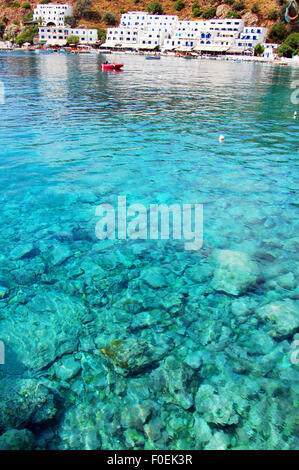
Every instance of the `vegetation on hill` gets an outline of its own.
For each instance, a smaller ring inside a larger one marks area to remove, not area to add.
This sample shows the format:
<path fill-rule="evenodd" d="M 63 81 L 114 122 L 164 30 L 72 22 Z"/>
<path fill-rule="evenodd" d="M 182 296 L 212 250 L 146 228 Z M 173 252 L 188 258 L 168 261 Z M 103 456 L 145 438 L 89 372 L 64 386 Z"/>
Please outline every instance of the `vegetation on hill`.
<path fill-rule="evenodd" d="M 291 58 L 294 55 L 299 55 L 299 33 L 292 33 L 287 37 L 282 45 L 279 50 L 279 55 L 285 57 Z"/>

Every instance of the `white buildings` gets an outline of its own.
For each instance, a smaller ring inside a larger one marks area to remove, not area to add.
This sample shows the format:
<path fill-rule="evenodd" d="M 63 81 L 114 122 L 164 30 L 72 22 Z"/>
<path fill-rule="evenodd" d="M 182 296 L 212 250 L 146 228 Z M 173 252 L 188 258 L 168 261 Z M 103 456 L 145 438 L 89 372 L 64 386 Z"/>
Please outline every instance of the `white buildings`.
<path fill-rule="evenodd" d="M 254 48 L 257 43 L 264 43 L 267 33 L 267 29 L 260 27 L 245 27 L 243 19 L 215 19 L 202 21 L 198 20 L 190 21 L 179 21 L 178 16 L 164 15 L 154 15 L 144 12 L 129 12 L 122 15 L 119 27 L 108 28 L 106 41 L 103 46 L 109 48 L 152 49 L 208 52 L 245 53 L 253 54 Z"/>
<path fill-rule="evenodd" d="M 264 43 L 266 39 L 267 35 L 267 28 L 261 27 L 245 27 L 237 41 L 237 46 L 240 47 L 249 48 L 253 48 L 259 43 Z"/>
<path fill-rule="evenodd" d="M 39 41 L 48 45 L 53 45 L 64 46 L 67 42 L 68 36 L 78 36 L 80 44 L 93 44 L 97 42 L 98 38 L 97 29 L 68 28 L 70 27 L 39 27 Z"/>
<path fill-rule="evenodd" d="M 36 8 L 34 9 L 33 20 L 36 21 L 42 20 L 42 26 L 64 26 L 64 20 L 65 16 L 73 16 L 73 9 L 71 5 L 65 4 L 38 4 Z"/>
<path fill-rule="evenodd" d="M 80 44 L 93 44 L 97 42 L 98 38 L 97 29 L 71 28 L 65 25 L 65 17 L 73 15 L 73 10 L 72 6 L 65 4 L 56 5 L 54 4 L 46 4 L 48 5 L 39 4 L 34 10 L 34 14 L 33 19 L 36 21 L 42 20 L 41 25 L 39 28 L 39 42 L 49 45 L 53 45 L 64 46 L 67 42 L 67 38 L 70 36 L 78 36 Z"/>

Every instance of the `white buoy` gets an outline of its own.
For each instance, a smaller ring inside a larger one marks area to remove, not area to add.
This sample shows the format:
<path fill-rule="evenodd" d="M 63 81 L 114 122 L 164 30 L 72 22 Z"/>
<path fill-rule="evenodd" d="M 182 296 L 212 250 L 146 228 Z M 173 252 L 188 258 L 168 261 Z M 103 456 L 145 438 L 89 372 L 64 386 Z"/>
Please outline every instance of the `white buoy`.
<path fill-rule="evenodd" d="M 293 117 L 295 120 L 297 116 L 297 111 L 295 111 Z"/>
<path fill-rule="evenodd" d="M 224 135 L 221 134 L 219 137 L 219 142 L 223 142 L 225 138 Z"/>

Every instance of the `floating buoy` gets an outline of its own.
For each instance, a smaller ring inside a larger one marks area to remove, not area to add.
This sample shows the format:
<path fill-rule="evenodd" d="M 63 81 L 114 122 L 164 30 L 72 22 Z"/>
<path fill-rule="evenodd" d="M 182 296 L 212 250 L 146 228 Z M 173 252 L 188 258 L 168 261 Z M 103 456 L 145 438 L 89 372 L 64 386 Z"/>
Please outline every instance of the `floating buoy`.
<path fill-rule="evenodd" d="M 297 116 L 297 111 L 295 111 L 293 117 L 295 120 Z"/>
<path fill-rule="evenodd" d="M 225 138 L 224 135 L 221 134 L 219 137 L 219 142 L 223 142 Z"/>

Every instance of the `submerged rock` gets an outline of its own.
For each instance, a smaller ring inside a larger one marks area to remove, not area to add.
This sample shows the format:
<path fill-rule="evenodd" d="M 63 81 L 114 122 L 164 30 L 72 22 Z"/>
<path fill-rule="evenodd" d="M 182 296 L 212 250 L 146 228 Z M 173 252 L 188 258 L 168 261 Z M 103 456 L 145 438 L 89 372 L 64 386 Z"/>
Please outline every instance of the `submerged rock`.
<path fill-rule="evenodd" d="M 101 351 L 115 371 L 121 375 L 125 376 L 130 375 L 135 375 L 142 372 L 143 370 L 152 366 L 154 362 L 160 359 L 158 351 L 155 351 L 155 348 L 149 345 L 146 341 L 143 341 L 133 338 L 125 340 L 116 340 L 109 344 L 104 348 L 101 349 Z"/>
<path fill-rule="evenodd" d="M 17 379 L 5 378 L 0 381 L 0 433 L 13 428 L 23 428 L 30 425 L 46 421 L 54 417 L 57 411 L 54 402 L 54 394 L 47 384 L 37 380 L 31 379 Z"/>
<path fill-rule="evenodd" d="M 53 249 L 51 255 L 51 261 L 54 266 L 62 264 L 65 261 L 72 256 L 72 252 L 71 251 L 67 245 L 62 244 L 60 245 L 56 245 Z"/>
<path fill-rule="evenodd" d="M 152 419 L 144 426 L 144 430 L 147 437 L 152 441 L 158 441 L 162 436 L 162 431 L 165 427 L 164 423 L 162 421 L 159 417 L 156 417 Z"/>
<path fill-rule="evenodd" d="M 76 360 L 72 357 L 68 357 L 70 358 L 63 359 L 61 363 L 57 364 L 56 365 L 55 369 L 57 378 L 58 378 L 63 381 L 67 381 L 71 379 L 77 375 L 80 371 L 81 370 L 81 366 L 80 362 Z"/>
<path fill-rule="evenodd" d="M 195 387 L 194 372 L 187 364 L 179 362 L 174 356 L 169 356 L 164 362 L 160 368 L 152 372 L 150 378 L 150 382 L 151 388 L 161 395 L 161 398 L 168 403 L 173 403 L 181 407 L 186 410 L 190 409 L 194 405 L 194 400 L 193 396 Z"/>
<path fill-rule="evenodd" d="M 205 447 L 204 449 L 207 450 L 226 450 L 230 444 L 230 436 L 222 431 L 219 431 L 214 434 L 209 442 Z"/>
<path fill-rule="evenodd" d="M 162 288 L 167 286 L 167 284 L 165 276 L 165 270 L 161 269 L 162 268 L 152 267 L 154 268 L 149 268 L 145 270 L 142 274 L 142 278 L 148 285 L 154 289 Z"/>
<path fill-rule="evenodd" d="M 212 437 L 212 432 L 210 427 L 205 420 L 200 417 L 200 416 L 196 415 L 194 421 L 194 428 L 195 438 L 197 446 L 201 446 L 201 445 L 206 443 L 209 442 Z"/>
<path fill-rule="evenodd" d="M 0 328 L 0 338 L 14 354 L 16 361 L 23 363 L 27 368 L 39 370 L 54 362 L 56 358 L 65 354 L 69 354 L 76 350 L 79 343 L 79 339 L 84 337 L 84 330 L 85 324 L 92 319 L 89 311 L 81 301 L 73 297 L 53 291 L 45 292 L 41 291 L 25 306 L 19 306 L 13 314 L 1 321 Z"/>
<path fill-rule="evenodd" d="M 144 425 L 151 415 L 154 408 L 154 406 L 151 400 L 146 400 L 142 402 L 124 409 L 121 415 L 121 423 L 123 427 L 128 428 L 133 428 L 137 429 L 142 430 Z"/>
<path fill-rule="evenodd" d="M 132 448 L 141 447 L 143 446 L 145 441 L 144 436 L 143 434 L 139 432 L 135 429 L 127 429 L 124 433 L 124 435 L 128 448 Z"/>
<path fill-rule="evenodd" d="M 257 263 L 251 259 L 248 254 L 240 252 L 227 250 L 219 250 L 216 256 L 216 260 L 218 267 L 215 272 L 211 285 L 214 290 L 227 293 L 234 296 L 238 296 L 248 290 L 251 286 L 257 282 L 259 275 L 259 269 Z"/>
<path fill-rule="evenodd" d="M 29 257 L 34 254 L 35 250 L 35 249 L 32 243 L 24 243 L 26 244 L 19 245 L 14 248 L 10 253 L 10 257 L 15 260 L 22 259 Z"/>
<path fill-rule="evenodd" d="M 207 384 L 202 384 L 198 390 L 195 400 L 196 409 L 205 421 L 209 423 L 213 423 L 217 425 L 230 425 L 237 424 L 239 421 L 241 411 L 246 403 L 242 397 L 240 397 L 238 389 L 230 389 L 229 385 L 225 387 L 221 387 L 221 390 L 219 391 L 211 385 Z"/>
<path fill-rule="evenodd" d="M 290 336 L 296 332 L 299 328 L 299 307 L 297 302 L 292 300 L 286 299 L 288 300 L 274 302 L 260 307 L 256 310 L 257 316 L 263 321 L 270 327 L 270 335 L 276 338 L 282 338 Z"/>
<path fill-rule="evenodd" d="M 2 286 L 0 286 L 0 300 L 1 300 L 8 296 L 9 292 L 9 291 L 6 287 Z"/>
<path fill-rule="evenodd" d="M 10 429 L 0 436 L 0 450 L 32 450 L 35 445 L 35 440 L 34 436 L 32 432 L 26 429 L 20 430 L 14 429 Z"/>

